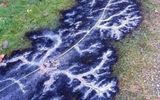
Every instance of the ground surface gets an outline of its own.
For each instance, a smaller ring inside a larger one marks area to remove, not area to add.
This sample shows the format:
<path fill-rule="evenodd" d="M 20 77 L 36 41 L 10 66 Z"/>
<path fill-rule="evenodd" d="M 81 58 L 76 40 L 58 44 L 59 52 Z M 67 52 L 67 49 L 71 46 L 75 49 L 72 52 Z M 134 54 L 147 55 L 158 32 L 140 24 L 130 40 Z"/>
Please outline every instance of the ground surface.
<path fill-rule="evenodd" d="M 159 62 L 160 56 L 160 28 L 159 30 L 160 24 L 160 0 L 142 0 L 142 7 L 144 18 L 142 25 L 132 34 L 125 39 L 119 42 L 114 43 L 114 44 L 118 51 L 119 55 L 119 60 L 116 66 L 115 70 L 115 74 L 118 74 L 120 82 L 121 89 L 120 94 L 117 98 L 117 100 L 160 100 L 160 61 Z M 73 0 L 19 0 L 13 1 L 15 0 L 10 0 L 7 2 L 2 2 L 5 0 L 0 0 L 1 5 L 0 6 L 0 45 L 2 45 L 4 41 L 8 41 L 9 45 L 7 49 L 0 49 L 0 53 L 9 54 L 13 50 L 29 46 L 29 42 L 23 37 L 25 32 L 33 28 L 33 29 L 41 27 L 48 27 L 46 26 L 55 27 L 57 24 L 59 16 L 59 11 L 65 8 L 66 9 L 73 4 Z"/>
<path fill-rule="evenodd" d="M 0 54 L 4 53 L 5 54 L 9 54 L 11 51 L 16 50 L 20 48 L 25 48 L 29 46 L 29 42 L 24 36 L 25 32 L 29 31 L 29 30 L 38 28 L 43 27 L 50 27 L 54 28 L 57 23 L 60 16 L 60 14 L 59 12 L 64 9 L 68 9 L 74 3 L 73 1 L 75 0 L 0 0 Z M 2 49 L 2 44 L 6 43 L 5 42 L 5 41 L 9 42 L 7 43 L 8 45 L 6 49 Z"/>
<path fill-rule="evenodd" d="M 159 30 L 160 24 L 160 1 L 158 0 L 141 0 L 142 2 L 142 7 L 144 18 L 144 20 L 142 24 L 133 34 L 129 36 L 125 39 L 120 42 L 115 43 L 115 47 L 117 47 L 119 55 L 119 60 L 117 64 L 115 69 L 115 73 L 119 75 L 120 85 L 121 89 L 120 94 L 117 98 L 117 100 L 160 100 L 160 48 L 160 28 Z"/>

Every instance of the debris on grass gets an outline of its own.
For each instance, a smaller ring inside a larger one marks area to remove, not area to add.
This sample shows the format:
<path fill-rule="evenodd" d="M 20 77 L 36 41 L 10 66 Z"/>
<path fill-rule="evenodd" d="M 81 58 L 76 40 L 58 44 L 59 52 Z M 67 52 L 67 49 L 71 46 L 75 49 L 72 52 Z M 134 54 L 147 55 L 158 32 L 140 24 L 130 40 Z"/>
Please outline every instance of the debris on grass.
<path fill-rule="evenodd" d="M 4 54 L 0 54 L 0 61 L 1 63 L 5 55 Z"/>
<path fill-rule="evenodd" d="M 6 39 L 2 44 L 2 49 L 7 49 L 9 45 L 9 43 Z"/>
<path fill-rule="evenodd" d="M 1 4 L 0 3 L 0 7 L 7 7 L 8 5 L 8 0 L 3 0 Z"/>

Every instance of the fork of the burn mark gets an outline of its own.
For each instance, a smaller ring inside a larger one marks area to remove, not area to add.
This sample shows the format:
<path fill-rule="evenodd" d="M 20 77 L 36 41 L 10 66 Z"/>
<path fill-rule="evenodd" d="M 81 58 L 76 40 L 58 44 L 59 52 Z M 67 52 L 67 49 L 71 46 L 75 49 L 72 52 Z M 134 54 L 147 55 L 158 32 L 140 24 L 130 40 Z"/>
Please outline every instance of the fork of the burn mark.
<path fill-rule="evenodd" d="M 0 83 L 7 82 L 5 81 L 10 81 L 16 84 L 18 84 L 22 92 L 25 93 L 25 89 L 24 91 L 25 86 L 19 81 L 13 78 L 8 78 L 5 80 L 0 81 Z M 4 87 L 4 89 L 5 89 L 5 88 Z"/>
<path fill-rule="evenodd" d="M 46 66 L 48 65 L 45 63 L 35 70 L 22 77 L 15 81 L 19 81 L 37 72 L 41 70 L 44 70 L 40 68 L 44 68 L 44 69 L 48 67 L 51 67 L 52 66 L 54 69 L 55 70 L 56 70 L 59 64 L 60 63 L 56 60 L 50 61 L 52 60 L 48 60 L 48 62 L 50 65 L 50 66 Z M 18 83 L 14 81 L 14 82 L 7 86 L 1 89 L 0 88 L 0 92 L 1 92 L 10 87 L 14 85 L 14 84 L 18 84 Z M 0 83 L 2 82 L 6 82 L 4 81 L 0 81 Z M 45 74 L 47 71 L 44 71 Z M 45 67 L 40 67 L 43 66 Z M 54 68 L 54 67 L 55 67 L 56 68 Z M 7 80 L 6 79 L 6 81 L 7 81 Z M 24 93 L 24 92 L 23 91 L 23 93 Z"/>
<path fill-rule="evenodd" d="M 93 27 L 89 29 L 85 35 L 76 43 L 70 48 L 64 52 L 59 56 L 58 56 L 56 60 L 60 59 L 61 58 L 67 53 L 73 49 L 75 48 L 75 46 L 81 42 L 82 42 L 83 39 L 91 33 L 91 31 L 95 29 L 101 22 L 101 20 L 102 20 L 106 10 L 111 1 L 112 0 L 109 0 L 109 1 L 105 7 L 104 6 L 103 11 L 100 17 Z"/>
<path fill-rule="evenodd" d="M 26 75 L 18 79 L 17 81 L 19 81 L 31 75 L 40 70 L 40 68 L 37 69 Z M 0 92 L 1 92 L 13 85 L 17 83 L 15 82 L 14 82 L 9 85 L 1 89 Z"/>

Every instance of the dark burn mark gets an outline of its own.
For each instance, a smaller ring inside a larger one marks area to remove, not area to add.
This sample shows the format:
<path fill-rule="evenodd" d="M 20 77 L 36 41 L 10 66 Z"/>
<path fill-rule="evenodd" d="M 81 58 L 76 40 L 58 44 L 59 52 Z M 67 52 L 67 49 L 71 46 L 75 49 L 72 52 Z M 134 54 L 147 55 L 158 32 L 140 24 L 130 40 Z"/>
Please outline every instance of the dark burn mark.
<path fill-rule="evenodd" d="M 117 61 L 118 57 L 115 50 L 112 46 L 112 42 L 116 40 L 122 39 L 126 34 L 130 32 L 138 26 L 142 20 L 139 8 L 139 3 L 135 0 L 127 0 L 129 1 L 121 0 L 77 0 L 77 4 L 70 9 L 62 12 L 63 18 L 60 19 L 61 26 L 54 30 L 45 28 L 41 29 L 33 30 L 26 33 L 26 37 L 31 41 L 32 46 L 27 49 L 14 51 L 10 56 L 4 58 L 4 59 L 0 64 L 0 84 L 5 84 L 11 81 L 11 84 L 6 87 L 0 87 L 0 99 L 5 100 L 16 100 L 24 98 L 24 99 L 41 100 L 106 100 L 110 100 L 115 98 L 115 96 L 118 92 L 118 81 L 116 77 L 112 75 L 112 67 Z M 51 62 L 56 61 L 60 62 L 55 68 Z M 18 88 L 16 90 L 11 87 L 16 84 Z M 44 65 L 47 67 L 40 67 Z"/>

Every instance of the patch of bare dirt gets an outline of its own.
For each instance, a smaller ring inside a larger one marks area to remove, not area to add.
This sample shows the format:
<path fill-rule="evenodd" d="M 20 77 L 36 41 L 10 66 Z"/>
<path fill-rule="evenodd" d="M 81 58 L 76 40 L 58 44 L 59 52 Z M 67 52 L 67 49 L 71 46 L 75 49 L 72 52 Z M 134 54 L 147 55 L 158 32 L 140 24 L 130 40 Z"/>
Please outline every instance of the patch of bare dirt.
<path fill-rule="evenodd" d="M 160 34 L 160 27 L 159 29 L 160 25 L 160 10 L 156 9 L 158 10 L 156 10 L 153 12 L 146 14 L 146 16 L 144 22 L 145 25 L 149 27 L 147 28 L 152 32 L 158 34 Z M 146 17 L 147 17 L 147 18 L 146 19 Z"/>
<path fill-rule="evenodd" d="M 151 49 L 152 47 L 152 51 L 150 52 L 148 52 L 148 56 L 147 60 L 150 62 L 152 62 L 150 67 L 144 67 L 144 69 L 142 69 L 142 74 L 141 74 L 144 80 L 145 84 L 147 84 L 150 89 L 150 94 L 155 96 L 159 97 L 159 99 L 156 100 L 160 100 L 160 13 L 160 9 L 157 9 L 153 12 L 147 13 L 144 19 L 144 24 L 146 27 L 148 31 L 149 29 L 150 37 L 147 43 L 147 44 Z M 153 0 L 153 2 L 158 4 L 159 3 L 160 5 L 160 0 Z"/>

